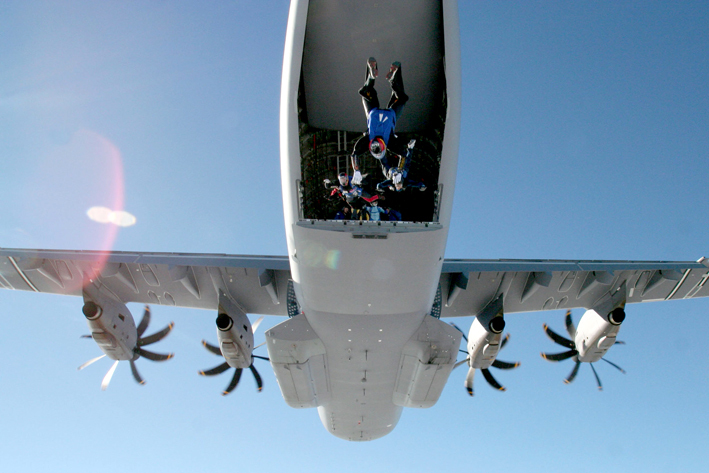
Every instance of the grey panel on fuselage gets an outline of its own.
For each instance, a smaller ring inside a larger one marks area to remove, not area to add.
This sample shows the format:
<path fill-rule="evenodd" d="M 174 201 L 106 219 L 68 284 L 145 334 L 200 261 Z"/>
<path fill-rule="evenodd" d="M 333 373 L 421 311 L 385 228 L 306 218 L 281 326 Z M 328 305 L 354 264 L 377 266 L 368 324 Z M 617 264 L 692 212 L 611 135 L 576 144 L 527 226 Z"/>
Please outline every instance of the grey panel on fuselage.
<path fill-rule="evenodd" d="M 309 124 L 317 128 L 361 132 L 367 127 L 360 96 L 356 93 L 363 83 L 367 58 L 371 56 L 377 58 L 380 74 L 376 87 L 382 107 L 387 105 L 391 91 L 385 77 L 390 63 L 401 61 L 406 94 L 410 97 L 403 114 L 397 125 L 397 132 L 414 132 L 423 130 L 434 110 L 435 101 L 445 83 L 441 76 L 443 69 L 443 39 L 440 1 L 408 0 L 404 9 L 396 2 L 387 2 L 368 0 L 337 2 L 322 0 L 311 0 L 309 6 L 302 67 Z"/>

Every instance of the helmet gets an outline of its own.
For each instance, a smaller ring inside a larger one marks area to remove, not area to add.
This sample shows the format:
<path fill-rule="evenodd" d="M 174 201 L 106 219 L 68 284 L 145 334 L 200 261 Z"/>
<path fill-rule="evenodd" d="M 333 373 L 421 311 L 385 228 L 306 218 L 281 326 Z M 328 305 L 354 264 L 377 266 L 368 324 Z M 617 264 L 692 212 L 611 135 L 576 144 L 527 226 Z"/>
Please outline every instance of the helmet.
<path fill-rule="evenodd" d="M 338 179 L 340 183 L 342 186 L 346 186 L 349 182 L 349 179 L 346 173 L 343 172 L 338 175 Z"/>
<path fill-rule="evenodd" d="M 381 137 L 377 137 L 370 141 L 369 145 L 369 149 L 372 155 L 377 159 L 381 160 L 385 156 L 386 152 L 386 145 Z"/>

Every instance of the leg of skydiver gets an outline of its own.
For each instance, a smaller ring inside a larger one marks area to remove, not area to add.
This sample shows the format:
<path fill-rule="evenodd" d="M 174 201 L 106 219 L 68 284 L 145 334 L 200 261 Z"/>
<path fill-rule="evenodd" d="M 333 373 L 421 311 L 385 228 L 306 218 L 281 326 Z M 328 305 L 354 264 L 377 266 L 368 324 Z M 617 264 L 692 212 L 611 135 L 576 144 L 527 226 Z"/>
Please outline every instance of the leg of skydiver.
<path fill-rule="evenodd" d="M 408 175 L 409 169 L 412 161 L 413 149 L 417 140 L 414 139 L 410 140 L 407 146 L 405 158 L 404 156 L 402 164 L 400 160 L 399 166 L 402 171 L 402 175 L 405 179 Z"/>
<path fill-rule="evenodd" d="M 403 110 L 404 105 L 408 101 L 408 97 L 404 91 L 403 78 L 402 79 L 401 63 L 397 61 L 392 64 L 386 78 L 391 83 L 392 93 L 387 108 L 393 109 L 396 115 L 397 120 L 398 120 Z"/>
<path fill-rule="evenodd" d="M 376 190 L 379 192 L 385 192 L 391 186 L 393 186 L 393 181 L 389 179 L 388 180 L 377 183 Z"/>
<path fill-rule="evenodd" d="M 374 87 L 376 76 L 377 78 L 378 73 L 376 60 L 374 58 L 370 57 L 367 62 L 366 75 L 364 85 L 358 92 L 362 97 L 362 99 L 365 115 L 368 117 L 371 110 L 379 107 L 378 95 Z"/>
<path fill-rule="evenodd" d="M 402 216 L 400 212 L 394 209 L 389 208 L 388 213 L 388 219 L 391 221 L 400 221 L 402 220 Z"/>

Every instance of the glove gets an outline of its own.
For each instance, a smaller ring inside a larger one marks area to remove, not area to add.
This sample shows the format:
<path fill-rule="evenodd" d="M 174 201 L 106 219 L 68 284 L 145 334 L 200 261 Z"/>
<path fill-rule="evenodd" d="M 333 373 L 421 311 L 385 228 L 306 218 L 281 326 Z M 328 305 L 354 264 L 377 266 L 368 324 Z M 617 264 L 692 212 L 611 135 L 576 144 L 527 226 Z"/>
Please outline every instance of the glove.
<path fill-rule="evenodd" d="M 352 184 L 357 186 L 361 185 L 362 177 L 361 173 L 359 170 L 355 170 L 352 180 Z"/>
<path fill-rule="evenodd" d="M 397 184 L 401 183 L 402 179 L 402 174 L 399 172 L 394 172 L 392 175 L 392 180 L 393 184 Z"/>
<path fill-rule="evenodd" d="M 326 178 L 326 179 L 323 180 L 324 184 L 329 186 L 331 182 L 330 180 Z"/>

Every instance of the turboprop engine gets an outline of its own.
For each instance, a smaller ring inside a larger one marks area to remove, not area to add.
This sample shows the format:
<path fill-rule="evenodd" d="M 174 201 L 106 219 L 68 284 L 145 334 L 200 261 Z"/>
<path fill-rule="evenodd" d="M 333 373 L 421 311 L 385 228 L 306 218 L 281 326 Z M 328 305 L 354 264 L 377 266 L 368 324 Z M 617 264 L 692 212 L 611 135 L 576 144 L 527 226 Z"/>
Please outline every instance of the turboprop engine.
<path fill-rule="evenodd" d="M 576 329 L 574 339 L 579 361 L 592 363 L 602 359 L 610 347 L 616 343 L 616 337 L 619 331 L 621 323 L 625 320 L 625 311 L 621 308 L 617 308 L 604 316 L 593 310 L 587 310 L 582 317 Z"/>
<path fill-rule="evenodd" d="M 254 346 L 254 338 L 252 326 L 246 314 L 227 298 L 222 295 L 219 302 L 219 313 L 216 320 L 217 330 L 217 335 L 221 352 L 229 366 L 239 369 L 248 368 L 252 363 L 252 353 Z"/>
<path fill-rule="evenodd" d="M 502 335 L 505 325 L 504 319 L 501 315 L 493 318 L 484 325 L 480 318 L 476 317 L 471 325 L 468 336 L 467 345 L 467 349 L 469 357 L 469 367 L 476 369 L 486 369 L 490 367 L 495 360 L 501 347 Z"/>
<path fill-rule="evenodd" d="M 480 369 L 487 382 L 493 387 L 501 391 L 506 391 L 505 387 L 499 384 L 489 371 L 490 366 L 503 370 L 516 368 L 520 364 L 506 362 L 496 359 L 499 352 L 505 345 L 509 339 L 509 333 L 504 339 L 502 335 L 505 325 L 503 315 L 503 298 L 501 296 L 490 304 L 472 322 L 467 338 L 464 334 L 468 357 L 463 362 L 459 362 L 456 366 L 467 362 L 469 369 L 464 385 L 469 395 L 473 396 L 474 392 L 473 385 L 475 370 Z"/>
<path fill-rule="evenodd" d="M 86 300 L 82 310 L 86 318 L 93 339 L 106 356 L 115 360 L 133 360 L 136 355 L 133 350 L 138 338 L 135 322 L 130 312 L 124 304 L 107 298 L 101 301 L 100 305 L 92 300 Z"/>
<path fill-rule="evenodd" d="M 199 371 L 201 376 L 214 376 L 222 373 L 231 368 L 236 368 L 230 383 L 221 395 L 227 395 L 237 387 L 244 367 L 250 369 L 256 381 L 259 393 L 263 386 L 262 379 L 253 364 L 255 358 L 270 360 L 252 353 L 254 349 L 254 332 L 264 318 L 261 317 L 252 325 L 244 312 L 226 296 L 220 293 L 218 313 L 216 321 L 219 346 L 215 346 L 204 340 L 202 342 L 203 346 L 212 353 L 225 359 L 223 363 L 211 369 Z"/>
<path fill-rule="evenodd" d="M 144 384 L 144 379 L 140 376 L 134 362 L 141 356 L 153 361 L 164 361 L 172 358 L 173 354 L 161 354 L 148 351 L 143 347 L 159 341 L 169 334 L 175 324 L 171 323 L 162 330 L 146 337 L 142 336 L 150 323 L 150 309 L 146 305 L 143 317 L 140 324 L 136 327 L 133 317 L 125 304 L 109 296 L 92 286 L 86 286 L 84 294 L 84 304 L 82 311 L 87 320 L 91 334 L 84 337 L 93 339 L 104 354 L 85 363 L 78 368 L 80 370 L 106 356 L 116 361 L 104 377 L 101 387 L 105 391 L 120 360 L 129 361 L 134 379 L 140 384 Z"/>
<path fill-rule="evenodd" d="M 567 332 L 571 338 L 568 339 L 558 334 L 544 324 L 544 330 L 552 341 L 570 350 L 559 353 L 542 353 L 542 357 L 549 361 L 558 362 L 567 359 L 571 359 L 576 362 L 574 368 L 564 381 L 568 384 L 574 380 L 583 361 L 589 363 L 596 378 L 598 389 L 602 389 L 601 381 L 592 363 L 603 360 L 625 374 L 623 369 L 614 363 L 603 358 L 611 346 L 624 343 L 616 340 L 621 324 L 625 318 L 625 312 L 622 305 L 609 311 L 600 309 L 596 310 L 592 309 L 586 311 L 580 321 L 578 327 L 574 326 L 571 316 L 571 310 L 567 311 L 565 321 Z"/>

